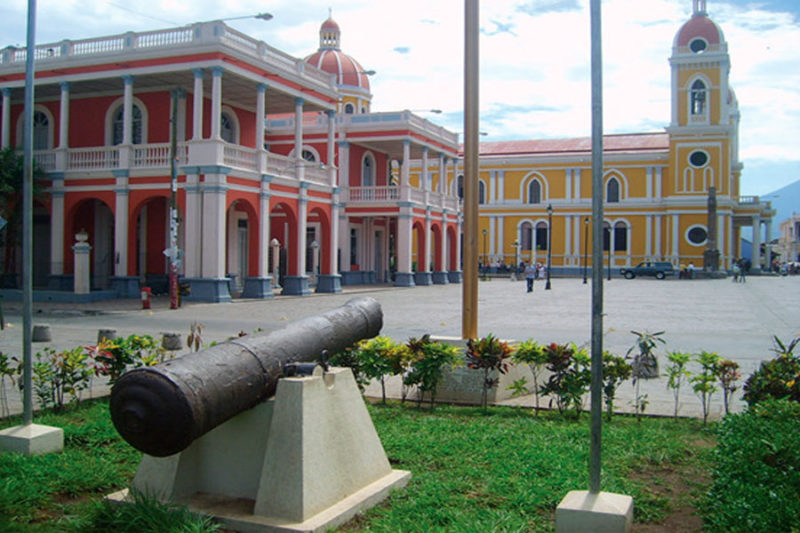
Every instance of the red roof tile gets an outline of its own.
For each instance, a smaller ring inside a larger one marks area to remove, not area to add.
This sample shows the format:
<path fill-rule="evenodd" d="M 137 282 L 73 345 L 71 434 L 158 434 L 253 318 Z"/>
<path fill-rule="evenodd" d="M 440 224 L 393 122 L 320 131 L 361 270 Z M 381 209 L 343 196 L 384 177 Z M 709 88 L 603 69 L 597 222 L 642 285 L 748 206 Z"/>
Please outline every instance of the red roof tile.
<path fill-rule="evenodd" d="M 480 142 L 480 152 L 481 156 L 524 155 L 551 155 L 571 153 L 591 153 L 591 137 L 582 138 L 557 139 L 522 140 L 489 142 Z M 666 150 L 669 146 L 669 136 L 665 133 L 642 133 L 636 134 L 608 135 L 604 136 L 603 144 L 604 152 L 627 152 L 661 150 Z"/>

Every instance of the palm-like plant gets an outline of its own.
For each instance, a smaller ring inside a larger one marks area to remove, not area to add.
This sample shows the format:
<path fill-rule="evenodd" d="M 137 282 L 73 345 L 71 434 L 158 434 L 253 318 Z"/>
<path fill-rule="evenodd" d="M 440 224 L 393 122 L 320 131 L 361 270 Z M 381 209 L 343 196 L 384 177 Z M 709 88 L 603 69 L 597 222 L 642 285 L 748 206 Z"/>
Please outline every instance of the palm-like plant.
<path fill-rule="evenodd" d="M 496 386 L 499 382 L 499 378 L 490 378 L 490 372 L 494 370 L 503 375 L 508 369 L 507 359 L 511 357 L 512 349 L 507 343 L 490 334 L 480 339 L 471 339 L 467 340 L 466 359 L 468 367 L 472 369 L 482 369 L 484 373 L 484 380 L 482 389 L 481 404 L 485 410 L 488 405 L 488 390 Z"/>

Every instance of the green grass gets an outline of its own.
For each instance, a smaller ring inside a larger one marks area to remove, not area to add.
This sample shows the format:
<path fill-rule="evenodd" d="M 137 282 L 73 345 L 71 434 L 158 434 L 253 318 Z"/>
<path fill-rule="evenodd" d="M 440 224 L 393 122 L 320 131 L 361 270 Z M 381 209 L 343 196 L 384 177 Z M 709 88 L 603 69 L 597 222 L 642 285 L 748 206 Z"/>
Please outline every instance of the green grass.
<path fill-rule="evenodd" d="M 569 490 L 588 488 L 589 422 L 585 415 L 580 422 L 564 420 L 556 413 L 544 413 L 534 417 L 529 410 L 493 407 L 485 414 L 480 408 L 437 406 L 432 412 L 407 405 L 370 406 L 370 412 L 393 467 L 411 471 L 414 476 L 406 489 L 394 493 L 387 501 L 343 527 L 342 531 L 415 531 L 436 532 L 513 531 L 552 532 L 554 508 Z M 178 511 L 146 501 L 123 512 L 99 503 L 105 494 L 127 486 L 135 471 L 140 455 L 118 437 L 109 419 L 107 401 L 101 400 L 71 408 L 63 414 L 38 416 L 36 422 L 65 428 L 65 452 L 39 457 L 0 454 L 0 531 L 114 531 L 120 533 L 127 531 L 212 531 L 208 526 L 174 514 Z M 694 493 L 681 499 L 698 500 L 707 488 L 701 480 L 709 470 L 713 430 L 702 428 L 698 421 L 646 418 L 639 423 L 632 417 L 618 416 L 604 425 L 602 490 L 633 495 L 636 522 L 656 522 L 670 513 L 675 502 L 668 490 L 676 474 L 683 477 Z M 151 517 L 150 522 L 136 522 L 137 513 Z M 19 421 L 0 421 L 3 428 Z"/>

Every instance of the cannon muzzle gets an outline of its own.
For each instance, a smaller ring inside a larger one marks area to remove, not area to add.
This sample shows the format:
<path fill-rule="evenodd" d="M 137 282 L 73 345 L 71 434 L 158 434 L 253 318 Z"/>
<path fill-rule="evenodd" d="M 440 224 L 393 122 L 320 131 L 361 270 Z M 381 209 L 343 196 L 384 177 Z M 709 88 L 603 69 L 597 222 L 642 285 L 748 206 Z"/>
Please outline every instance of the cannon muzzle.
<path fill-rule="evenodd" d="M 134 369 L 121 376 L 111 391 L 110 408 L 112 420 L 119 434 L 135 448 L 152 456 L 162 457 L 181 452 L 196 439 L 237 414 L 250 408 L 274 394 L 284 365 L 295 362 L 311 362 L 317 360 L 323 350 L 335 353 L 363 339 L 377 336 L 382 326 L 382 311 L 379 303 L 373 298 L 362 297 L 351 300 L 341 307 L 294 322 L 281 329 L 264 334 L 239 338 L 150 367 Z"/>

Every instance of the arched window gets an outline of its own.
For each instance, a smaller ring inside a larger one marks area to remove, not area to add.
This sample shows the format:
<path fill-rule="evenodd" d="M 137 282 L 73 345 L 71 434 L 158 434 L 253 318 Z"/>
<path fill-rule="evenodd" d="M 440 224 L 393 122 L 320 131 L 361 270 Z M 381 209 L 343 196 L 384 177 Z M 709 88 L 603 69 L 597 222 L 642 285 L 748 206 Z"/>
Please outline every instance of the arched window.
<path fill-rule="evenodd" d="M 607 203 L 616 203 L 620 201 L 620 185 L 617 179 L 612 177 L 608 181 L 606 187 L 606 199 Z"/>
<path fill-rule="evenodd" d="M 311 162 L 313 163 L 317 161 L 316 156 L 312 151 L 307 149 L 303 149 L 301 153 L 302 154 L 302 158 L 304 161 Z"/>
<path fill-rule="evenodd" d="M 365 187 L 371 187 L 375 184 L 374 161 L 370 155 L 366 155 L 362 161 L 362 170 L 361 185 Z"/>
<path fill-rule="evenodd" d="M 228 113 L 222 113 L 220 120 L 220 135 L 223 140 L 229 143 L 235 143 L 235 124 Z"/>
<path fill-rule="evenodd" d="M 485 204 L 486 202 L 486 187 L 484 182 L 483 181 L 479 181 L 479 204 Z"/>
<path fill-rule="evenodd" d="M 546 222 L 539 222 L 536 226 L 536 237 L 535 241 L 537 250 L 547 250 L 549 245 L 548 240 L 548 228 Z"/>
<path fill-rule="evenodd" d="M 626 252 L 628 245 L 628 229 L 624 222 L 617 222 L 614 227 L 614 251 Z"/>
<path fill-rule="evenodd" d="M 456 185 L 456 191 L 458 198 L 463 200 L 464 196 L 464 179 L 463 175 L 459 175 L 457 178 Z"/>
<path fill-rule="evenodd" d="M 707 95 L 707 89 L 705 83 L 700 80 L 696 80 L 691 87 L 691 102 L 690 113 L 694 116 L 705 115 L 706 111 Z"/>
<path fill-rule="evenodd" d="M 603 251 L 608 251 L 611 246 L 611 228 L 609 222 L 604 222 L 603 226 Z"/>
<path fill-rule="evenodd" d="M 528 188 L 528 204 L 537 204 L 541 203 L 541 185 L 538 180 L 534 179 L 529 183 Z"/>
<path fill-rule="evenodd" d="M 355 110 L 355 109 L 352 103 L 347 103 L 344 108 L 345 115 L 346 114 L 354 114 Z"/>
<path fill-rule="evenodd" d="M 50 136 L 50 123 L 47 115 L 41 111 L 34 111 L 33 118 L 33 150 L 42 150 L 50 148 L 49 144 Z"/>
<path fill-rule="evenodd" d="M 532 250 L 532 233 L 533 229 L 532 224 L 528 222 L 523 222 L 520 227 L 520 236 L 521 250 L 526 251 Z"/>
<path fill-rule="evenodd" d="M 131 138 L 132 144 L 142 144 L 142 113 L 140 109 L 137 105 L 132 105 L 132 133 Z M 123 133 L 123 122 L 124 106 L 120 106 L 114 114 L 113 119 L 113 125 L 112 144 L 117 145 L 122 144 L 124 136 Z"/>

